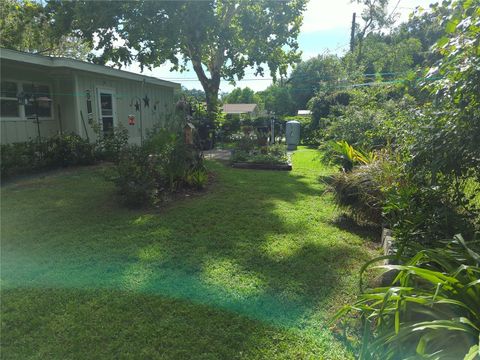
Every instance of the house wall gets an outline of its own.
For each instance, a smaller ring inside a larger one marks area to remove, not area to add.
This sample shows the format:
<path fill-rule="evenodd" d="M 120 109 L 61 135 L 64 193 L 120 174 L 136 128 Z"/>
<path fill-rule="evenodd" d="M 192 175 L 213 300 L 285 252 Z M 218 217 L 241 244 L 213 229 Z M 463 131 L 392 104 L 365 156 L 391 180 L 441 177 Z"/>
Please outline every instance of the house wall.
<path fill-rule="evenodd" d="M 38 84 L 42 84 L 50 86 L 51 97 L 53 101 L 52 106 L 52 116 L 48 118 L 40 118 L 40 133 L 42 137 L 49 137 L 57 133 L 60 129 L 60 125 L 58 121 L 58 109 L 66 107 L 65 101 L 69 98 L 56 96 L 59 91 L 59 86 L 68 93 L 68 74 L 65 74 L 63 79 L 57 78 L 55 80 L 50 71 L 46 68 L 17 64 L 2 60 L 1 69 L 1 79 L 16 81 L 28 84 L 34 83 Z M 23 117 L 10 118 L 2 117 L 0 121 L 1 144 L 24 141 L 31 139 L 36 139 L 38 136 L 38 130 L 37 125 L 34 120 Z M 71 114 L 73 115 L 72 108 L 70 108 Z M 67 111 L 64 116 L 68 116 Z"/>
<path fill-rule="evenodd" d="M 155 85 L 138 81 L 109 76 L 104 76 L 89 72 L 64 68 L 50 68 L 45 66 L 28 64 L 2 59 L 1 64 L 1 79 L 49 85 L 52 99 L 52 117 L 40 119 L 40 132 L 42 137 L 50 137 L 60 132 L 67 133 L 76 133 L 95 142 L 96 136 L 92 125 L 99 122 L 98 89 L 105 88 L 114 91 L 115 95 L 116 109 L 114 126 L 122 125 L 128 130 L 130 142 L 139 144 L 141 140 L 140 124 L 143 123 L 143 135 L 156 124 L 166 126 L 169 121 L 173 121 L 173 88 L 167 86 Z M 2 144 L 25 141 L 38 138 L 37 124 L 31 119 L 23 118 L 9 118 L 1 117 L 0 122 L 0 138 Z M 92 119 L 88 119 L 86 91 L 90 90 L 93 114 Z M 136 116 L 136 125 L 128 125 L 128 117 L 131 113 Z M 136 110 L 135 101 L 142 101 L 142 112 Z M 149 106 L 145 106 L 143 99 L 146 94 L 149 99 Z"/>
<path fill-rule="evenodd" d="M 129 138 L 129 142 L 140 144 L 141 140 L 141 121 L 143 124 L 143 134 L 146 135 L 148 129 L 150 129 L 155 125 L 166 126 L 168 121 L 173 121 L 173 113 L 174 109 L 173 98 L 173 89 L 169 87 L 144 83 L 143 82 L 111 77 L 102 77 L 95 74 L 91 74 L 87 72 L 75 71 L 74 76 L 74 81 L 77 95 L 76 98 L 77 103 L 76 120 L 79 132 L 84 137 L 86 137 L 86 132 L 91 140 L 97 137 L 92 126 L 92 122 L 100 123 L 100 113 L 98 93 L 100 88 L 114 91 L 116 107 L 114 126 L 123 126 L 128 130 Z M 86 93 L 88 89 L 91 95 L 93 113 L 92 120 L 88 122 L 87 105 L 87 98 Z M 136 122 L 133 126 L 128 124 L 128 116 L 131 114 L 136 116 Z M 135 105 L 136 101 L 141 101 L 141 112 L 136 110 Z M 145 94 L 149 100 L 149 105 L 145 106 L 144 100 Z M 84 127 L 81 115 L 82 113 L 86 126 Z"/>

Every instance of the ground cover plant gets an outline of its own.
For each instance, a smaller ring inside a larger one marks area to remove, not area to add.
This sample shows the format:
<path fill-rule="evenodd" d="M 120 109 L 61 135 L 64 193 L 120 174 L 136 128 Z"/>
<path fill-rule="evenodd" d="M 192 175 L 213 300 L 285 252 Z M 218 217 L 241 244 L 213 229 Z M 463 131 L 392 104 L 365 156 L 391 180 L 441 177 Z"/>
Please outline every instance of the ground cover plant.
<path fill-rule="evenodd" d="M 274 165 L 281 164 L 288 164 L 288 158 L 285 144 L 276 144 L 266 145 L 259 135 L 255 134 L 246 134 L 237 139 L 233 148 L 231 161 L 234 163 L 241 163 L 264 164 Z"/>
<path fill-rule="evenodd" d="M 379 266 L 384 272 L 393 271 L 397 273 L 389 287 L 365 288 L 358 301 L 339 312 L 338 317 L 348 312 L 356 312 L 362 315 L 364 333 L 360 359 L 378 358 L 383 359 L 424 358 L 477 360 L 480 353 L 479 345 L 480 331 L 480 260 L 478 241 L 465 241 L 461 235 L 457 235 L 451 240 L 438 242 L 443 246 L 431 250 L 417 247 L 418 253 L 411 258 L 401 259 L 402 265 L 387 265 Z M 379 262 L 385 258 L 380 257 L 375 262 Z M 376 260 L 371 260 L 370 265 Z"/>
<path fill-rule="evenodd" d="M 329 175 L 335 170 L 318 162 L 319 152 L 300 148 L 293 156 L 294 171 L 288 172 L 238 170 L 212 162 L 207 164 L 215 174 L 215 181 L 210 190 L 199 196 L 171 203 L 160 210 L 146 209 L 133 210 L 119 206 L 115 198 L 116 188 L 103 177 L 104 168 L 98 166 L 73 169 L 60 174 L 12 183 L 2 189 L 1 316 L 1 345 L 3 358 L 57 358 L 98 359 L 115 357 L 227 359 L 291 359 L 295 358 L 352 359 L 353 355 L 345 343 L 334 335 L 327 324 L 337 309 L 355 298 L 360 266 L 377 253 L 370 245 L 370 240 L 334 223 L 338 214 L 331 195 L 324 193 L 325 185 L 317 181 L 318 174 Z"/>

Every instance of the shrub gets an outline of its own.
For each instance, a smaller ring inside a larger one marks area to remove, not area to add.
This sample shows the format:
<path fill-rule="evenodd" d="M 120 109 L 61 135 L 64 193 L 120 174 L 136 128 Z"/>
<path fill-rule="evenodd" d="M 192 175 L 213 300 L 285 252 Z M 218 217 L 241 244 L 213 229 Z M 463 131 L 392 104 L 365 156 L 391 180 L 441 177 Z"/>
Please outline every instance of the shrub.
<path fill-rule="evenodd" d="M 348 172 L 352 170 L 355 165 L 361 164 L 365 165 L 370 163 L 376 159 L 376 156 L 374 152 L 368 152 L 358 149 L 356 149 L 352 146 L 346 141 L 337 141 L 335 142 L 329 142 L 326 147 L 329 151 L 325 151 L 324 158 L 326 159 L 330 158 L 332 162 L 341 165 L 344 171 Z"/>
<path fill-rule="evenodd" d="M 416 255 L 407 259 L 400 259 L 401 265 L 385 265 L 377 267 L 385 271 L 396 271 L 397 274 L 389 287 L 367 288 L 353 305 L 347 306 L 337 313 L 336 319 L 351 311 L 360 313 L 364 327 L 360 359 L 390 359 L 423 358 L 448 359 L 477 359 L 479 352 L 480 318 L 480 249 L 478 241 L 466 242 L 459 234 L 443 246 L 433 249 L 414 248 Z M 385 259 L 381 257 L 373 260 L 363 267 L 362 272 L 372 263 Z"/>
<path fill-rule="evenodd" d="M 2 178 L 24 173 L 29 173 L 48 168 L 73 166 L 93 164 L 96 160 L 96 156 L 95 145 L 75 134 L 58 134 L 51 138 L 38 141 L 30 140 L 25 142 L 1 145 L 1 172 Z"/>
<path fill-rule="evenodd" d="M 334 195 L 335 202 L 343 209 L 347 211 L 360 224 L 365 222 L 378 225 L 382 225 L 383 220 L 382 211 L 385 199 L 381 189 L 381 185 L 377 180 L 377 174 L 382 170 L 380 161 L 376 161 L 366 165 L 359 166 L 350 172 L 339 172 L 325 179 L 325 181 Z"/>
<path fill-rule="evenodd" d="M 244 135 L 242 136 L 236 140 L 235 144 L 235 148 L 241 151 L 243 151 L 248 152 L 254 150 L 257 145 L 257 136 L 255 135 Z"/>
<path fill-rule="evenodd" d="M 208 181 L 208 174 L 206 170 L 202 169 L 200 169 L 190 170 L 186 177 L 186 181 L 188 185 L 199 190 L 203 189 L 206 185 Z"/>
<path fill-rule="evenodd" d="M 104 160 L 113 161 L 115 162 L 119 160 L 120 155 L 124 149 L 128 147 L 128 130 L 124 126 L 120 125 L 120 126 L 114 128 L 112 134 L 103 134 L 96 130 L 97 134 L 97 140 L 96 145 L 97 149 L 98 157 Z"/>
<path fill-rule="evenodd" d="M 155 161 L 149 155 L 145 148 L 133 145 L 121 153 L 118 163 L 109 179 L 114 182 L 120 195 L 122 196 L 123 200 L 128 206 L 135 207 L 139 207 L 147 204 L 151 204 L 155 201 L 157 184 L 157 180 L 155 168 Z"/>
<path fill-rule="evenodd" d="M 167 198 L 171 194 L 188 186 L 198 189 L 203 188 L 208 180 L 208 175 L 203 162 L 203 156 L 194 148 L 184 143 L 182 134 L 172 133 L 164 129 L 156 128 L 150 132 L 143 146 L 131 146 L 123 151 L 110 179 L 114 182 L 125 203 L 129 206 L 136 207 L 155 204 Z"/>
<path fill-rule="evenodd" d="M 63 167 L 77 165 L 88 165 L 92 164 L 96 161 L 95 146 L 79 136 L 75 134 L 69 134 L 65 135 L 57 135 L 45 141 L 45 147 L 44 158 L 46 163 L 52 166 L 61 166 Z"/>

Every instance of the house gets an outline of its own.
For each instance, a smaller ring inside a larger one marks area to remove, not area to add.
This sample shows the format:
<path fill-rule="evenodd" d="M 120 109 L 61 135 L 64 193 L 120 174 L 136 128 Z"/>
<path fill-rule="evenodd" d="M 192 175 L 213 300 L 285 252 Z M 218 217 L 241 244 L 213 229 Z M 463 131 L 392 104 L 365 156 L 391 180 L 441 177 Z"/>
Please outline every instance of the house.
<path fill-rule="evenodd" d="M 257 104 L 251 103 L 253 104 L 224 104 L 223 107 L 223 112 L 228 115 L 242 115 L 255 116 L 259 114 L 259 108 Z"/>
<path fill-rule="evenodd" d="M 306 116 L 311 115 L 311 111 L 309 110 L 298 110 L 297 115 L 302 116 Z"/>
<path fill-rule="evenodd" d="M 1 81 L 0 105 L 1 143 L 19 142 L 40 137 L 48 137 L 60 132 L 77 134 L 92 141 L 101 133 L 110 133 L 114 127 L 122 125 L 128 130 L 129 142 L 140 143 L 147 130 L 157 123 L 161 124 L 172 118 L 174 110 L 174 89 L 180 89 L 180 84 L 151 77 L 71 59 L 48 57 L 5 49 L 0 49 Z"/>

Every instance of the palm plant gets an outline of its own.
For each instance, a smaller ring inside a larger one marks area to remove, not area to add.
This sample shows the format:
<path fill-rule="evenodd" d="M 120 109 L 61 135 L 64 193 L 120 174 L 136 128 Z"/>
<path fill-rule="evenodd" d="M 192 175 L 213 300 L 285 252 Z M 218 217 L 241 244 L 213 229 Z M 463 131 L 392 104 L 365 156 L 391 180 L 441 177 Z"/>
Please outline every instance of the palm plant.
<path fill-rule="evenodd" d="M 369 164 L 376 159 L 376 154 L 373 152 L 369 152 L 358 149 L 356 149 L 346 141 L 342 140 L 342 141 L 331 142 L 330 145 L 331 150 L 335 153 L 336 157 L 339 161 L 345 171 L 351 171 L 356 164 L 361 164 L 365 165 Z"/>
<path fill-rule="evenodd" d="M 446 242 L 444 247 L 435 249 L 421 249 L 411 259 L 398 259 L 402 265 L 383 265 L 377 267 L 387 271 L 397 272 L 390 286 L 373 288 L 363 291 L 356 303 L 345 307 L 336 314 L 335 320 L 352 311 L 360 313 L 364 324 L 364 331 L 360 359 L 462 359 L 467 360 L 480 359 L 479 345 L 480 339 L 480 261 L 478 241 L 466 242 L 460 235 L 456 235 L 453 240 Z M 376 261 L 384 260 L 388 255 L 371 261 L 362 268 L 362 273 Z"/>

